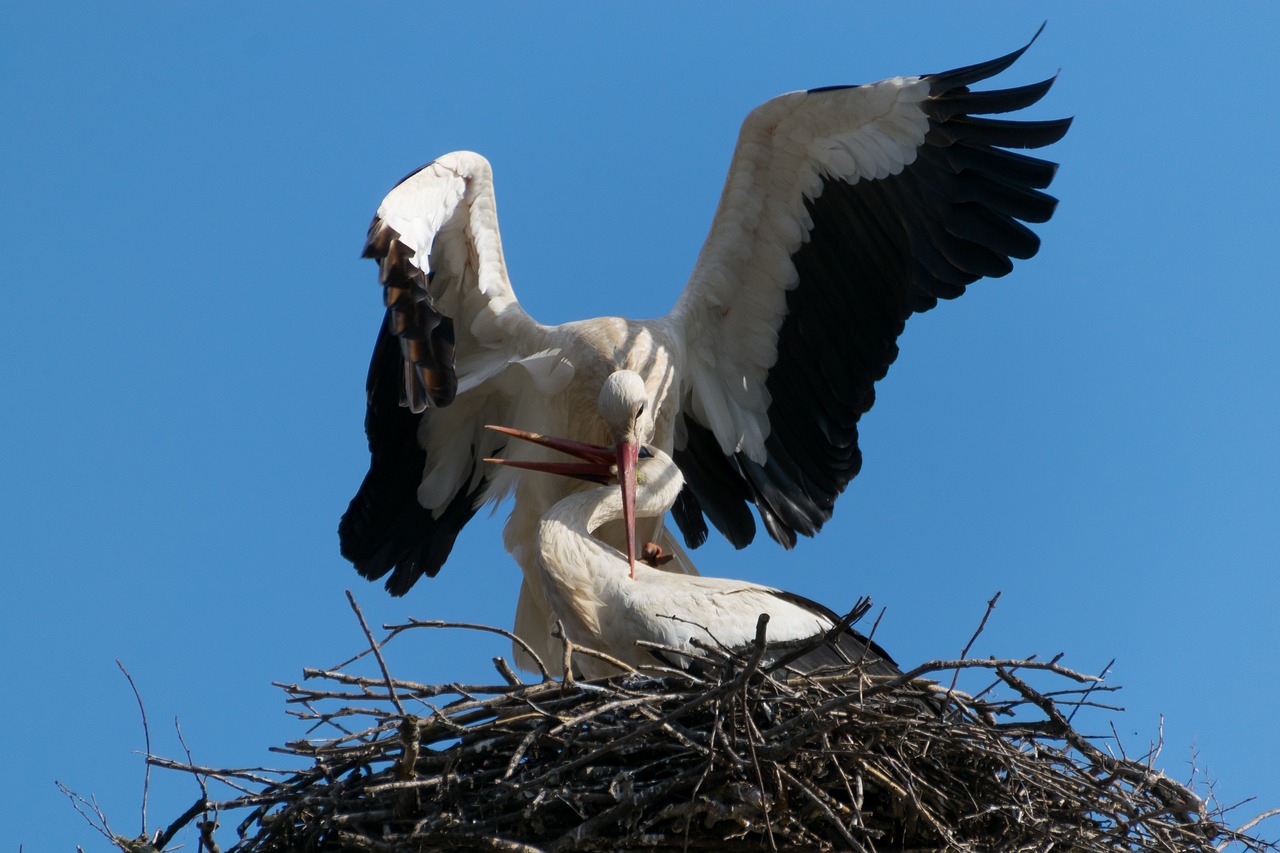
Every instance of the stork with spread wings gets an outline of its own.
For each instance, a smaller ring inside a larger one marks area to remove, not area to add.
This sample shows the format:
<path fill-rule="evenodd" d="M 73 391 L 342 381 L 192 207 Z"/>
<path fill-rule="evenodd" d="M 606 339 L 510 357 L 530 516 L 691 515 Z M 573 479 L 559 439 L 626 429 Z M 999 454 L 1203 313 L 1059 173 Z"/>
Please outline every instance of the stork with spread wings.
<path fill-rule="evenodd" d="M 596 407 L 602 384 L 617 370 L 635 371 L 648 395 L 635 429 L 677 464 L 686 484 L 671 512 L 688 545 L 696 548 L 708 535 L 707 519 L 738 548 L 755 538 L 754 506 L 769 535 L 785 547 L 818 532 L 861 465 L 857 423 L 874 402 L 874 386 L 893 363 L 905 321 L 986 276 L 1002 276 L 1039 249 L 1039 238 L 1025 223 L 1045 223 L 1057 204 L 1046 192 L 1057 165 L 1013 150 L 1045 147 L 1065 135 L 1070 119 L 1039 121 L 987 117 L 1020 110 L 1040 101 L 1054 81 L 974 92 L 969 87 L 1008 68 L 1027 47 L 1000 58 L 947 72 L 784 94 L 752 110 L 742 125 L 720 201 L 688 284 L 669 314 L 649 321 L 604 317 L 550 326 L 533 321 L 516 300 L 503 259 L 490 164 L 478 154 L 456 151 L 405 177 L 382 201 L 370 228 L 365 255 L 378 261 L 387 309 L 369 370 L 366 424 L 371 467 L 339 526 L 342 552 L 367 579 L 383 578 L 396 596 L 444 565 L 458 533 L 482 504 L 515 495 L 503 541 L 525 573 L 515 630 L 555 660 L 549 637 L 553 616 L 541 588 L 533 545 L 541 516 L 581 483 L 482 462 L 487 457 L 546 462 L 543 448 L 484 428 L 495 423 L 596 444 L 621 444 Z M 639 533 L 675 558 L 663 568 L 693 573 L 691 562 L 658 518 L 645 521 Z M 620 532 L 597 533 L 621 548 Z"/>

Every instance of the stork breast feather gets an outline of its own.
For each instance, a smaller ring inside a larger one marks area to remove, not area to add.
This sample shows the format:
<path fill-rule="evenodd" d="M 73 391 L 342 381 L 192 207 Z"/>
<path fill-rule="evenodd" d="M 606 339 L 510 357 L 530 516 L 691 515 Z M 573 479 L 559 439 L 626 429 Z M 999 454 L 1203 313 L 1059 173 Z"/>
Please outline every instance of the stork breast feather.
<path fill-rule="evenodd" d="M 539 393 L 546 397 L 550 397 L 563 391 L 573 379 L 575 372 L 573 365 L 564 358 L 559 348 L 552 348 L 523 358 L 519 358 L 515 362 L 525 369 Z"/>

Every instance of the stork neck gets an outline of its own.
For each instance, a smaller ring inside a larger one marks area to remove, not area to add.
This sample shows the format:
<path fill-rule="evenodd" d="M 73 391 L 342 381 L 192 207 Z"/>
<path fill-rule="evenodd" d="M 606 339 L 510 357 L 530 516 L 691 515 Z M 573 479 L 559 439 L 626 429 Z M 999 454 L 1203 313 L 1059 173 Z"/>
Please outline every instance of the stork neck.
<path fill-rule="evenodd" d="M 616 486 L 594 488 L 567 496 L 554 505 L 544 516 L 539 525 L 537 543 L 541 562 L 550 578 L 557 583 L 574 588 L 587 588 L 610 582 L 615 562 L 619 580 L 626 577 L 628 570 L 625 556 L 592 535 L 600 526 L 622 517 L 622 500 Z"/>
<path fill-rule="evenodd" d="M 601 567 L 614 568 L 611 564 L 616 561 L 619 578 L 625 578 L 629 573 L 626 557 L 593 535 L 604 524 L 622 519 L 623 513 L 621 491 L 615 484 L 593 488 L 564 497 L 547 511 L 539 525 L 538 546 L 542 561 L 547 570 L 564 583 L 572 576 L 575 584 L 600 582 L 613 572 L 600 572 Z M 668 459 L 666 466 L 647 462 L 637 491 L 636 518 L 641 519 L 662 515 L 671 507 L 683 484 L 679 471 Z"/>

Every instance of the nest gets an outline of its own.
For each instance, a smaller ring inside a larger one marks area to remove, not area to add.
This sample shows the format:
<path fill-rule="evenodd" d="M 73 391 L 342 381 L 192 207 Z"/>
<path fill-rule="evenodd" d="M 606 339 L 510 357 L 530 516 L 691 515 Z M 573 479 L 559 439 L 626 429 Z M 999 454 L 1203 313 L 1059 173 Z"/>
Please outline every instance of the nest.
<path fill-rule="evenodd" d="M 325 733 L 277 749 L 301 760 L 301 771 L 222 770 L 152 757 L 152 764 L 197 775 L 203 795 L 185 814 L 147 844 L 161 850 L 182 826 L 197 820 L 205 849 L 218 853 L 212 828 L 237 816 L 235 851 L 636 850 L 640 849 L 723 850 L 731 844 L 771 850 L 1173 851 L 1274 850 L 1280 846 L 1246 835 L 1256 821 L 1234 830 L 1192 790 L 1153 769 L 1154 749 L 1138 759 L 1113 754 L 1073 729 L 1070 716 L 1111 688 L 1053 662 L 1029 660 L 935 660 L 898 677 L 869 677 L 856 666 L 806 675 L 789 674 L 784 662 L 764 667 L 764 620 L 755 646 L 740 653 L 706 648 L 692 669 L 626 674 L 590 682 L 551 679 L 524 684 L 500 659 L 494 659 L 503 683 L 491 685 L 424 685 L 392 677 L 379 650 L 388 639 L 419 628 L 466 627 L 510 635 L 497 629 L 417 621 L 390 627 L 390 636 L 367 651 L 337 668 L 305 671 L 306 683 L 281 685 L 298 715 Z M 953 689 L 962 669 L 986 670 L 992 686 L 973 697 Z M 232 787 L 235 796 L 218 801 L 207 794 L 211 779 Z M 350 665 L 361 656 L 379 664 L 374 675 L 353 674 Z M 581 654 L 601 656 L 590 650 L 565 647 L 566 662 Z M 1027 679 L 1053 682 L 1054 690 L 1032 689 Z"/>

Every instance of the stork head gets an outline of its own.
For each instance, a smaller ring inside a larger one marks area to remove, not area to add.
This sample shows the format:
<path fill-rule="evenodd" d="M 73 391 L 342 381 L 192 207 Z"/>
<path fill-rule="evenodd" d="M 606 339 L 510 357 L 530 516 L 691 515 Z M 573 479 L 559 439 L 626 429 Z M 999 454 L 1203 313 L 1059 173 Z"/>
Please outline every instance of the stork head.
<path fill-rule="evenodd" d="M 648 394 L 644 381 L 635 371 L 619 370 L 609 375 L 603 384 L 598 399 L 599 412 L 615 441 L 642 444 L 651 439 L 654 428 L 654 419 L 648 399 Z"/>
<path fill-rule="evenodd" d="M 629 370 L 619 370 L 611 374 L 604 382 L 598 400 L 598 410 L 613 438 L 619 484 L 622 490 L 623 518 L 626 533 L 627 555 L 632 578 L 635 573 L 636 549 L 635 536 L 636 466 L 641 446 L 651 438 L 654 430 L 653 413 L 644 381 L 637 373 Z"/>
<path fill-rule="evenodd" d="M 610 375 L 603 384 L 598 400 L 598 410 L 612 437 L 613 446 L 601 446 L 492 425 L 488 428 L 516 438 L 532 442 L 577 457 L 582 462 L 533 462 L 497 459 L 485 460 L 497 464 L 576 477 L 603 484 L 611 482 L 616 477 L 622 492 L 622 506 L 627 545 L 627 556 L 631 574 L 634 579 L 636 558 L 635 529 L 636 469 L 642 446 L 651 438 L 654 430 L 653 414 L 643 379 L 634 371 L 620 370 Z"/>

